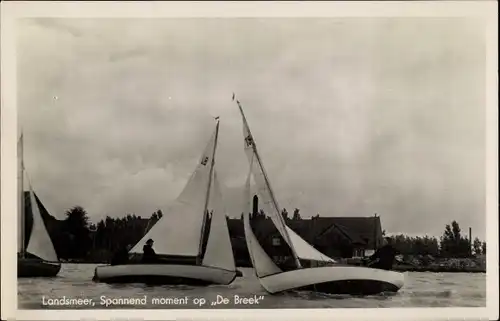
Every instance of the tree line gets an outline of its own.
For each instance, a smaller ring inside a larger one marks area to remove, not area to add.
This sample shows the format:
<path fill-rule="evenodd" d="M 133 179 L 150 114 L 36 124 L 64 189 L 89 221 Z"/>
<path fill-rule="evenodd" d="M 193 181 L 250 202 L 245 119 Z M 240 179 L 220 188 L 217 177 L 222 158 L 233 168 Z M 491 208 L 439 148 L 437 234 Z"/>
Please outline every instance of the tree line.
<path fill-rule="evenodd" d="M 48 230 L 59 258 L 66 259 L 88 260 L 98 262 L 103 262 L 108 260 L 115 251 L 129 244 L 135 245 L 160 218 L 164 215 L 160 209 L 156 211 L 146 218 L 131 213 L 121 218 L 112 218 L 108 216 L 95 224 L 91 223 L 85 209 L 80 206 L 76 206 L 65 212 L 66 218 L 61 221 L 53 220 L 48 222 Z M 442 236 L 438 239 L 434 237 L 412 237 L 401 234 L 390 236 L 394 247 L 404 255 L 428 255 L 444 257 L 467 257 L 474 255 L 486 254 L 486 244 L 476 237 L 473 242 L 469 242 L 468 238 L 462 234 L 458 222 L 454 221 L 446 225 Z M 281 214 L 288 220 L 302 220 L 299 209 L 295 209 L 290 218 L 285 208 Z M 255 216 L 265 216 L 265 212 L 261 211 Z M 231 236 L 235 236 L 234 232 L 230 231 Z M 244 237 L 244 235 L 237 235 L 237 237 Z"/>
<path fill-rule="evenodd" d="M 51 220 L 48 227 L 56 251 L 60 259 L 87 259 L 98 261 L 105 261 L 109 259 L 112 254 L 121 248 L 129 244 L 136 244 L 147 232 L 163 215 L 161 210 L 156 211 L 148 218 L 143 218 L 134 214 L 129 214 L 120 218 L 112 218 L 107 216 L 96 224 L 91 223 L 85 209 L 80 206 L 76 206 L 65 212 L 66 218 L 58 223 L 58 228 L 50 227 Z M 54 225 L 53 219 L 51 224 Z"/>
<path fill-rule="evenodd" d="M 396 248 L 404 255 L 430 255 L 434 256 L 462 258 L 477 255 L 486 254 L 486 242 L 482 242 L 477 236 L 471 243 L 466 236 L 461 234 L 461 230 L 458 222 L 452 220 L 451 224 L 447 224 L 443 233 L 439 240 L 434 237 L 409 237 L 401 234 L 390 237 L 395 248 Z"/>

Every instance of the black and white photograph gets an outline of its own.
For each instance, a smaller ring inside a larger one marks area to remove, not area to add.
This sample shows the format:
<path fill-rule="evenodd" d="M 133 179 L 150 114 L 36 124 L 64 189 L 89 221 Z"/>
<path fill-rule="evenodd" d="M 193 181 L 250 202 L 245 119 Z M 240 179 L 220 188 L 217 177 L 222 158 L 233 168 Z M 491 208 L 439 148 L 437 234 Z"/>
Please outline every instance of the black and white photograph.
<path fill-rule="evenodd" d="M 166 3 L 145 10 L 119 15 L 120 2 L 104 4 L 102 11 L 75 2 L 54 14 L 16 14 L 2 9 L 2 19 L 11 18 L 2 38 L 2 282 L 9 277 L 9 290 L 2 289 L 2 297 L 11 296 L 12 311 L 44 311 L 44 318 L 59 310 L 99 312 L 142 310 L 204 311 L 245 309 L 244 314 L 259 310 L 325 310 L 364 313 L 373 308 L 470 308 L 471 318 L 498 315 L 498 173 L 497 134 L 496 83 L 491 83 L 491 71 L 496 75 L 497 46 L 492 57 L 492 26 L 497 27 L 496 2 L 462 2 L 472 10 L 456 5 L 458 13 L 436 14 L 383 15 L 374 1 L 372 16 L 361 2 L 351 4 L 351 15 L 300 15 L 301 2 L 289 3 L 299 14 L 270 14 L 262 2 L 250 13 L 248 4 L 234 3 L 224 12 L 224 3 L 205 3 L 206 15 L 184 4 L 180 13 L 160 14 L 175 5 Z M 406 12 L 424 8 L 398 2 L 383 5 Z M 90 13 L 77 14 L 78 5 Z M 456 2 L 447 2 L 451 11 Z"/>

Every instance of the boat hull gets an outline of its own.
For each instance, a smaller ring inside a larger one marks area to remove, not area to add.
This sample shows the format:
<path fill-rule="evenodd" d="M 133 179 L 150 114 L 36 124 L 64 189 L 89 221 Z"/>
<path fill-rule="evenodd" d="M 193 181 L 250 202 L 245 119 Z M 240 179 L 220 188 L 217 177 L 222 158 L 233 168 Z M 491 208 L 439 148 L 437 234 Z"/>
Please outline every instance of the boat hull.
<path fill-rule="evenodd" d="M 126 264 L 128 265 L 100 266 L 96 267 L 93 280 L 96 282 L 111 283 L 143 283 L 147 284 L 190 285 L 202 286 L 213 285 L 227 285 L 233 282 L 238 272 L 218 268 L 196 265 L 162 264 Z"/>
<path fill-rule="evenodd" d="M 266 276 L 259 279 L 261 284 L 266 291 L 272 294 L 292 290 L 306 290 L 331 294 L 368 295 L 373 295 L 385 292 L 397 292 L 404 284 L 405 274 L 397 272 L 363 267 L 347 266 L 329 266 L 327 267 L 305 268 Z"/>
<path fill-rule="evenodd" d="M 46 277 L 52 277 L 57 276 L 61 268 L 61 263 L 48 262 L 41 260 L 37 259 L 25 258 L 18 258 L 17 266 L 18 276 L 20 278 Z"/>

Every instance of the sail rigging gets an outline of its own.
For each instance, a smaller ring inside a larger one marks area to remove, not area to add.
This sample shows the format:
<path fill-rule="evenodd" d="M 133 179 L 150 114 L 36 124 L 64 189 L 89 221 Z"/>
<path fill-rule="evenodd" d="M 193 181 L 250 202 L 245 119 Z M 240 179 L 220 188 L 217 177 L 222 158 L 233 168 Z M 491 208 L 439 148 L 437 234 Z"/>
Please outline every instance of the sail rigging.
<path fill-rule="evenodd" d="M 282 272 L 282 270 L 274 263 L 261 246 L 252 230 L 249 217 L 251 209 L 252 192 L 250 184 L 253 170 L 251 169 L 254 165 L 254 159 L 253 156 L 250 160 L 250 168 L 244 188 L 244 210 L 243 214 L 245 237 L 248 251 L 256 276 L 260 278 Z"/>
<path fill-rule="evenodd" d="M 231 244 L 227 228 L 227 222 L 221 222 L 220 215 L 225 219 L 225 212 L 219 199 L 218 183 L 215 172 L 215 159 L 219 128 L 218 120 L 216 127 L 210 139 L 205 148 L 197 166 L 180 194 L 164 212 L 165 214 L 157 222 L 131 250 L 130 253 L 142 253 L 142 246 L 146 240 L 152 238 L 155 242 L 155 250 L 158 255 L 189 257 L 196 258 L 196 264 L 220 265 L 227 269 L 232 269 L 231 261 L 225 257 L 219 262 L 212 258 L 214 254 L 214 242 L 221 250 Z M 210 227 L 207 223 L 207 214 L 209 207 L 213 208 Z M 205 236 L 208 231 L 209 236 L 205 246 Z M 231 260 L 233 260 L 231 249 Z M 227 237 L 223 234 L 227 232 Z"/>
<path fill-rule="evenodd" d="M 321 266 L 336 262 L 317 250 L 298 235 L 284 223 L 284 219 L 279 211 L 276 200 L 256 149 L 254 141 L 249 129 L 239 101 L 237 101 L 243 120 L 244 127 L 245 149 L 250 165 L 250 171 L 247 178 L 244 190 L 245 203 L 243 215 L 246 244 L 256 274 L 262 287 L 269 293 L 277 293 L 292 290 L 300 290 L 304 289 L 335 294 L 374 294 L 382 292 L 397 292 L 404 283 L 404 277 L 401 273 L 351 266 Z M 296 260 L 309 260 L 310 266 L 301 266 L 299 261 L 296 268 L 290 269 L 286 266 L 280 267 L 272 260 L 259 243 L 250 225 L 250 203 L 254 198 L 250 190 L 250 177 L 254 178 L 258 195 L 268 197 L 264 203 L 272 206 L 269 213 L 272 221 L 292 251 Z M 276 219 L 281 216 L 281 220 Z"/>
<path fill-rule="evenodd" d="M 206 229 L 206 225 L 208 217 L 207 209 L 209 204 L 212 181 L 212 178 L 214 174 L 213 171 L 215 163 L 215 156 L 217 145 L 218 136 L 219 128 L 219 121 L 217 120 L 212 155 L 210 163 L 209 177 L 206 191 L 205 204 L 203 212 L 203 219 L 202 223 L 201 232 L 202 237 L 200 238 L 199 249 L 197 259 L 197 264 L 201 264 L 201 262 L 203 255 L 203 247 L 204 237 Z"/>
<path fill-rule="evenodd" d="M 40 212 L 40 208 L 38 203 L 30 180 L 25 170 L 24 163 L 24 136 L 22 132 L 18 141 L 18 224 L 18 251 L 23 259 L 26 257 L 26 252 L 48 262 L 57 262 L 58 258 L 51 239 L 43 219 Z M 26 215 L 31 215 L 32 221 L 30 232 L 26 231 Z M 28 180 L 28 189 L 27 198 L 24 190 L 24 182 L 25 176 Z M 29 213 L 25 210 L 28 208 L 30 209 Z"/>
<path fill-rule="evenodd" d="M 263 197 L 263 203 L 272 205 L 271 206 L 269 214 L 274 224 L 283 238 L 290 248 L 297 268 L 301 268 L 300 262 L 290 238 L 284 220 L 270 184 L 265 170 L 258 152 L 255 141 L 252 135 L 240 102 L 237 99 L 237 103 L 243 120 L 243 131 L 245 142 L 245 150 L 248 160 L 253 160 L 254 155 L 258 168 L 258 172 L 252 170 L 255 179 L 260 192 Z"/>
<path fill-rule="evenodd" d="M 215 142 L 215 131 L 214 131 L 199 160 L 197 165 L 180 194 L 165 210 L 163 216 L 155 223 L 138 243 L 131 249 L 130 253 L 142 253 L 142 246 L 148 238 L 155 240 L 155 250 L 158 255 L 168 255 L 188 257 L 198 257 L 202 235 L 201 231 L 204 223 L 204 214 L 206 191 L 209 181 L 210 168 L 209 161 L 211 160 L 213 149 Z"/>
<path fill-rule="evenodd" d="M 302 267 L 299 259 L 311 260 L 327 262 L 335 262 L 334 260 L 320 252 L 304 240 L 290 228 L 286 224 L 282 215 L 267 175 L 260 157 L 258 153 L 255 141 L 251 133 L 240 102 L 236 100 L 243 120 L 243 132 L 245 140 L 245 152 L 249 160 L 251 165 L 254 163 L 253 159 L 255 158 L 257 167 L 251 166 L 252 172 L 258 188 L 258 192 L 263 200 L 264 206 L 271 205 L 270 208 L 265 208 L 269 213 L 274 224 L 283 238 L 290 248 L 297 268 Z"/>

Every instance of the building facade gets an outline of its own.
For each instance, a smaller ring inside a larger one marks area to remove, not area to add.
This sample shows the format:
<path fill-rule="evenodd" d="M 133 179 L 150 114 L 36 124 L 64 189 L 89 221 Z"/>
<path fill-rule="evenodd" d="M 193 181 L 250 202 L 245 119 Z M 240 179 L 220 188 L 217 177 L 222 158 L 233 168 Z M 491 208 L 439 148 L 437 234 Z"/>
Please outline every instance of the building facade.
<path fill-rule="evenodd" d="M 284 216 L 287 225 L 306 241 L 319 251 L 332 258 L 352 258 L 363 257 L 371 254 L 382 245 L 383 235 L 380 216 L 362 217 L 322 217 L 316 216 L 308 219 L 292 219 Z M 265 252 L 277 262 L 284 262 L 290 259 L 291 254 L 289 248 L 269 217 L 258 207 L 258 199 L 254 196 L 253 203 L 253 209 L 251 215 L 251 225 L 255 235 Z M 237 264 L 243 264 L 250 260 L 246 246 L 242 217 L 238 219 L 228 219 L 228 225 L 233 247 L 233 251 Z"/>

